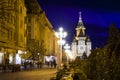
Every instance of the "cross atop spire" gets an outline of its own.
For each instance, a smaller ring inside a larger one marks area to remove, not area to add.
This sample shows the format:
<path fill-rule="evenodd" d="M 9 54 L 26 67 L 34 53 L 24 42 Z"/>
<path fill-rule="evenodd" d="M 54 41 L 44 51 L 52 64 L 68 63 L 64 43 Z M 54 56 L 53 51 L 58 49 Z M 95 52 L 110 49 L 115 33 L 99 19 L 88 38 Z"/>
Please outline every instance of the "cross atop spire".
<path fill-rule="evenodd" d="M 79 21 L 82 19 L 81 14 L 81 12 L 79 12 Z"/>

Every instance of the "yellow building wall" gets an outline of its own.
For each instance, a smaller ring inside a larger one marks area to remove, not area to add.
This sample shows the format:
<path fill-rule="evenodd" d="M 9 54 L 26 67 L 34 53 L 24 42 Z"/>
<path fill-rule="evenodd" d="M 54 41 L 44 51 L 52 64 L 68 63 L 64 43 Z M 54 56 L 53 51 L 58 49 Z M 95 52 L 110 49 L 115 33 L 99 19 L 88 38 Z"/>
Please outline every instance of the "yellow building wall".
<path fill-rule="evenodd" d="M 20 49 L 25 50 L 26 44 L 26 37 L 23 35 L 25 35 L 25 31 L 26 25 L 24 22 L 26 14 L 26 8 L 24 2 L 24 0 L 0 0 L 0 17 L 3 17 L 1 18 L 0 19 L 0 49 L 1 47 L 0 52 L 5 53 L 4 58 L 3 64 L 4 63 L 5 63 L 6 60 L 4 59 L 7 59 L 12 58 L 9 61 L 10 64 L 14 64 L 14 59 L 13 59 L 15 54 L 16 54 L 18 49 Z"/>
<path fill-rule="evenodd" d="M 24 1 L 25 0 L 17 0 L 15 4 L 16 14 L 15 12 L 16 18 L 15 22 L 16 26 L 15 25 L 16 29 L 16 37 L 15 35 L 16 39 L 17 42 L 16 43 L 18 47 L 18 49 L 23 50 L 27 49 L 26 48 L 26 38 L 25 34 L 27 33 L 25 33 L 26 29 L 25 31 L 26 27 L 25 19 L 26 17 L 26 10 L 27 12 L 26 7 Z"/>

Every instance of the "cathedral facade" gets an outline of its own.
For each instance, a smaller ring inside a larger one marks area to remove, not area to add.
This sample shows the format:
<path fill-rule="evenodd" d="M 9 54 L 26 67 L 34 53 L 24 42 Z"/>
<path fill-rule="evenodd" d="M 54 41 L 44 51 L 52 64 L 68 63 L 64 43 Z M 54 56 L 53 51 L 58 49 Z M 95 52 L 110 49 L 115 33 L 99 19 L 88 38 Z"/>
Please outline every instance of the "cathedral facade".
<path fill-rule="evenodd" d="M 71 45 L 72 55 L 73 53 L 75 59 L 78 55 L 81 59 L 83 56 L 83 54 L 86 54 L 87 57 L 90 55 L 92 47 L 91 42 L 89 38 L 90 37 L 85 34 L 85 29 L 87 28 L 85 28 L 83 23 L 82 20 L 81 15 L 81 11 L 79 14 L 79 19 L 78 24 L 76 28 L 76 34 L 73 39 L 73 41 Z"/>

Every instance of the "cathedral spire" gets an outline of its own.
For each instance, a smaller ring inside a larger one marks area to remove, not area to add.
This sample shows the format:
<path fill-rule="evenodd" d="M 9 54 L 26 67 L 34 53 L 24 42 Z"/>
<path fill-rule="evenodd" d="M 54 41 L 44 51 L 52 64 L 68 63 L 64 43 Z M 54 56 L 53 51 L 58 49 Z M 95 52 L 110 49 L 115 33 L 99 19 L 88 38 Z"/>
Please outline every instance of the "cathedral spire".
<path fill-rule="evenodd" d="M 79 12 L 79 22 L 81 22 L 82 21 L 81 12 Z"/>
<path fill-rule="evenodd" d="M 84 26 L 82 21 L 81 12 L 79 12 L 79 20 L 77 28 L 78 27 L 79 27 L 83 28 Z"/>
<path fill-rule="evenodd" d="M 85 37 L 85 28 L 83 24 L 82 19 L 81 12 L 79 12 L 79 19 L 78 24 L 76 30 L 76 35 L 79 36 L 79 37 L 84 35 Z"/>

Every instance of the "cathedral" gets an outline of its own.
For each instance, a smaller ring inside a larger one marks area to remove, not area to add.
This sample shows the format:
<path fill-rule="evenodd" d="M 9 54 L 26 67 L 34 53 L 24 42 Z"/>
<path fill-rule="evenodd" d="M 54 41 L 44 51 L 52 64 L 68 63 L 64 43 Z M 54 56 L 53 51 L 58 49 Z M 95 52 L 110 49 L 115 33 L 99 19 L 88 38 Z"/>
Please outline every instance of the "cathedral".
<path fill-rule="evenodd" d="M 83 54 L 86 54 L 87 57 L 90 55 L 92 47 L 91 46 L 91 42 L 89 38 L 90 37 L 85 34 L 85 29 L 87 28 L 85 28 L 83 23 L 82 20 L 81 15 L 81 11 L 79 14 L 79 19 L 78 24 L 76 28 L 76 34 L 73 39 L 73 41 L 71 45 L 72 55 L 73 53 L 75 59 L 78 55 L 81 59 L 83 56 Z"/>

